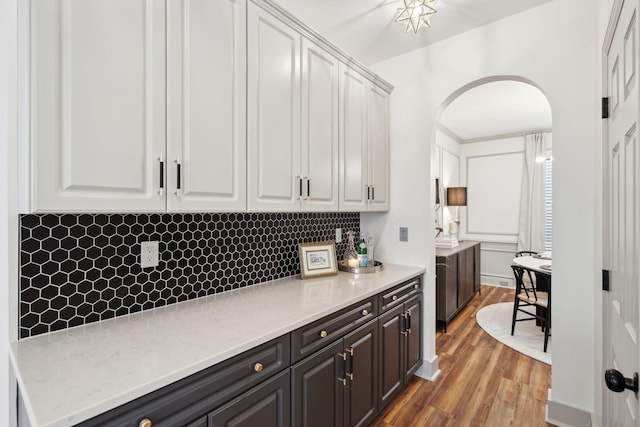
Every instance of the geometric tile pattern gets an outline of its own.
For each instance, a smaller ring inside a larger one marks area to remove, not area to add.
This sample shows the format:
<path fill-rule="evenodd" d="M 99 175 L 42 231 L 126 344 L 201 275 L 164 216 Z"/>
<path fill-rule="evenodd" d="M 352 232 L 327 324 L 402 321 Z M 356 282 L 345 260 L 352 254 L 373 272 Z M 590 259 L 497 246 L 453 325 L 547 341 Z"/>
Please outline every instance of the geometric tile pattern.
<path fill-rule="evenodd" d="M 360 215 L 356 212 L 343 213 L 201 213 L 189 214 L 66 214 L 22 215 L 20 219 L 21 244 L 20 253 L 20 337 L 23 338 L 153 308 L 267 281 L 299 274 L 298 243 L 334 240 L 336 228 L 359 232 Z M 158 267 L 141 269 L 140 264 L 140 244 L 144 241 L 159 241 L 160 262 Z M 339 260 L 345 248 L 345 240 L 336 247 Z"/>

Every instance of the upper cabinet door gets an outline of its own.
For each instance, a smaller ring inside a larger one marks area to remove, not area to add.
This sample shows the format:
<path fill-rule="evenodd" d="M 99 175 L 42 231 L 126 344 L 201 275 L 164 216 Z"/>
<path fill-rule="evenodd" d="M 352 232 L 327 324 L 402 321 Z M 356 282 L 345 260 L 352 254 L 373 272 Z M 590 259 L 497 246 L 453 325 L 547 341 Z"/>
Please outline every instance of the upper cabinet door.
<path fill-rule="evenodd" d="M 168 185 L 167 206 L 169 211 L 243 211 L 246 207 L 246 28 L 245 20 L 246 0 L 168 0 L 167 56 L 168 119 L 167 170 Z"/>
<path fill-rule="evenodd" d="M 165 5 L 163 1 L 153 2 L 141 0 L 33 0 L 30 12 L 30 59 L 29 137 L 31 145 L 31 196 L 27 210 L 43 212 L 165 211 L 165 197 L 158 194 L 161 172 L 159 158 L 165 155 Z"/>
<path fill-rule="evenodd" d="M 303 38 L 302 43 L 302 94 L 301 153 L 303 184 L 303 209 L 313 211 L 337 211 L 339 207 L 338 198 L 338 161 L 339 85 L 339 61 L 320 47 Z"/>
<path fill-rule="evenodd" d="M 302 188 L 300 181 L 300 35 L 294 30 L 253 3 L 249 2 L 248 9 L 247 48 L 248 68 L 247 72 L 248 104 L 247 116 L 248 156 L 248 210 L 253 211 L 299 211 Z"/>
<path fill-rule="evenodd" d="M 368 147 L 367 92 L 368 82 L 365 77 L 341 63 L 340 68 L 340 100 L 341 116 L 339 137 L 340 147 L 340 211 L 367 211 L 369 186 L 368 177 Z"/>
<path fill-rule="evenodd" d="M 389 124 L 389 94 L 375 85 L 371 84 L 369 90 L 369 115 L 370 155 L 369 159 L 370 163 L 370 175 L 371 195 L 369 203 L 369 211 L 388 211 L 390 207 L 389 198 L 389 141 L 390 137 Z"/>

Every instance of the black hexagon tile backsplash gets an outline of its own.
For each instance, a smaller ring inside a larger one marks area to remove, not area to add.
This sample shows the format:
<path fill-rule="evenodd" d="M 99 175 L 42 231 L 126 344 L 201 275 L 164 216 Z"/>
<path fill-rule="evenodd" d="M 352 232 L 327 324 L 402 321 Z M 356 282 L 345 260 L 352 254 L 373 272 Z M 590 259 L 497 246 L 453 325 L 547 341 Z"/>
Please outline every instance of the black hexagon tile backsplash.
<path fill-rule="evenodd" d="M 195 214 L 54 214 L 21 216 L 20 283 L 20 337 L 23 338 L 251 285 L 300 273 L 297 245 L 302 242 L 334 240 L 336 228 L 359 231 L 360 213 L 199 213 Z M 159 241 L 159 267 L 140 268 L 140 243 L 144 241 Z M 336 247 L 338 258 L 343 253 L 345 240 Z"/>

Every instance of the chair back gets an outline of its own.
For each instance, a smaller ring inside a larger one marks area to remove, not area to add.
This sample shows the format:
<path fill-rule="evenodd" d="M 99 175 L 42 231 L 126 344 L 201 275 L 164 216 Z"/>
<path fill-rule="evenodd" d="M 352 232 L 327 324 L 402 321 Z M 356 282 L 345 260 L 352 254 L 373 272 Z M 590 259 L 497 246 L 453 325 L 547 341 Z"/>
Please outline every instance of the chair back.
<path fill-rule="evenodd" d="M 516 257 L 529 256 L 535 255 L 538 253 L 534 251 L 524 250 L 525 251 L 520 251 L 516 252 Z"/>
<path fill-rule="evenodd" d="M 530 270 L 518 265 L 513 264 L 515 265 L 511 265 L 512 270 L 513 270 L 516 282 L 516 295 L 521 293 L 525 293 L 527 297 L 530 301 L 538 301 L 538 297 L 535 284 L 534 275 Z"/>

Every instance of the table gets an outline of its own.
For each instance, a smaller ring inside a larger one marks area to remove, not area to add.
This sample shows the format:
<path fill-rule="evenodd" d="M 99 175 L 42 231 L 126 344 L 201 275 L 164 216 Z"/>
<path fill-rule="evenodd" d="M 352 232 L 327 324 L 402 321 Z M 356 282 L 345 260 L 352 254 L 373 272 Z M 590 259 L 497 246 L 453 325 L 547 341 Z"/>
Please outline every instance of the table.
<path fill-rule="evenodd" d="M 552 263 L 552 259 L 543 258 L 535 256 L 524 256 L 520 257 L 513 258 L 513 263 L 520 266 L 533 271 L 549 276 L 551 276 Z"/>

